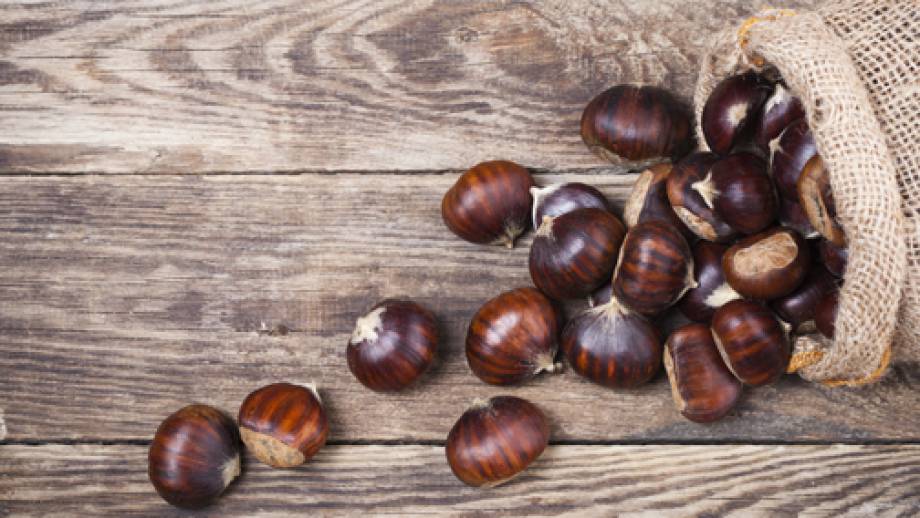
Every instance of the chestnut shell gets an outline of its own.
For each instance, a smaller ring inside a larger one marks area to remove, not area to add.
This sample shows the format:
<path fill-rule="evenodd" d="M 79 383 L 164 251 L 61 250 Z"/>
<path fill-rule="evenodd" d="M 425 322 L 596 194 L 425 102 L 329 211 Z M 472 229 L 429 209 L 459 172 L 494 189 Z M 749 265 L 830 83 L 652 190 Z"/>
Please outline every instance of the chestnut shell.
<path fill-rule="evenodd" d="M 848 248 L 844 247 L 839 247 L 824 239 L 821 239 L 819 247 L 820 260 L 831 274 L 839 278 L 843 277 L 848 260 Z"/>
<path fill-rule="evenodd" d="M 623 243 L 617 267 L 613 279 L 613 294 L 627 308 L 647 316 L 654 316 L 676 302 L 689 289 L 693 287 L 693 262 L 692 253 L 686 241 L 680 233 L 671 226 L 659 221 L 648 221 L 637 225 L 628 231 Z"/>
<path fill-rule="evenodd" d="M 763 104 L 772 91 L 772 85 L 762 76 L 752 71 L 723 79 L 715 87 L 704 105 L 701 116 L 701 128 L 709 149 L 720 155 L 726 155 L 750 137 Z"/>
<path fill-rule="evenodd" d="M 670 224 L 679 230 L 688 241 L 697 237 L 684 224 L 674 211 L 667 196 L 667 180 L 673 168 L 673 163 L 660 163 L 651 166 L 641 171 L 631 191 L 623 210 L 623 221 L 628 229 L 641 222 L 657 220 Z"/>
<path fill-rule="evenodd" d="M 792 292 L 802 283 L 811 265 L 810 249 L 803 237 L 793 230 L 785 227 L 774 227 L 761 233 L 742 239 L 729 248 L 723 257 L 723 272 L 730 286 L 742 296 L 755 299 L 767 300 L 782 297 Z"/>
<path fill-rule="evenodd" d="M 836 289 L 825 295 L 818 303 L 815 309 L 815 325 L 818 331 L 827 338 L 833 339 L 835 334 L 835 324 L 839 302 L 839 293 Z"/>
<path fill-rule="evenodd" d="M 805 165 L 798 179 L 797 186 L 799 201 L 811 224 L 823 237 L 838 247 L 846 246 L 846 237 L 842 228 L 836 220 L 836 207 L 830 183 L 829 173 L 821 156 L 815 155 Z"/>
<path fill-rule="evenodd" d="M 777 318 L 764 306 L 756 302 L 740 299 L 729 302 L 717 310 L 713 317 L 711 328 L 716 345 L 726 365 L 739 380 L 748 385 L 759 386 L 772 382 L 785 372 L 790 359 L 790 345 L 785 331 Z"/>
<path fill-rule="evenodd" d="M 742 234 L 751 234 L 764 230 L 775 221 L 777 214 L 777 197 L 774 190 L 774 184 L 767 171 L 767 164 L 759 158 L 749 153 L 735 153 L 719 160 L 711 168 L 711 178 L 713 205 L 716 213 L 723 221 Z"/>
<path fill-rule="evenodd" d="M 773 140 L 779 137 L 783 130 L 793 122 L 805 116 L 805 111 L 800 101 L 783 84 L 779 83 L 775 85 L 774 90 L 764 104 L 757 122 L 754 137 L 754 142 L 763 152 L 768 153 Z"/>
<path fill-rule="evenodd" d="M 806 119 L 803 118 L 791 123 L 771 146 L 771 157 L 770 161 L 771 173 L 778 191 L 782 196 L 794 200 L 798 200 L 797 187 L 797 181 L 806 163 L 817 154 L 816 145 Z"/>
<path fill-rule="evenodd" d="M 686 318 L 697 322 L 708 323 L 717 309 L 727 302 L 739 298 L 739 294 L 732 289 L 725 279 L 722 266 L 722 258 L 728 249 L 727 245 L 703 241 L 698 241 L 693 248 L 693 268 L 696 287 L 689 289 L 676 306 Z"/>
<path fill-rule="evenodd" d="M 700 423 L 712 422 L 721 418 L 733 409 L 739 400 L 742 392 L 742 384 L 725 365 L 708 326 L 693 322 L 674 331 L 666 341 L 664 356 L 664 364 L 667 371 L 673 398 L 681 414 L 689 420 Z"/>
<path fill-rule="evenodd" d="M 282 468 L 299 466 L 311 458 L 324 446 L 328 433 L 328 421 L 323 407 L 313 388 L 287 383 L 275 383 L 260 388 L 249 394 L 241 404 L 238 416 L 240 434 L 249 451 L 265 464 Z"/>
<path fill-rule="evenodd" d="M 800 286 L 789 294 L 770 303 L 771 309 L 784 321 L 793 326 L 793 330 L 797 330 L 804 323 L 814 320 L 816 307 L 819 301 L 828 293 L 836 290 L 836 282 L 832 275 L 823 267 L 815 264 L 811 269 Z"/>
<path fill-rule="evenodd" d="M 673 210 L 684 224 L 695 234 L 702 239 L 718 242 L 729 241 L 737 235 L 737 231 L 716 214 L 714 207 L 702 193 L 707 191 L 705 187 L 709 183 L 712 168 L 718 159 L 715 154 L 698 152 L 688 156 L 676 164 L 667 179 L 667 194 Z"/>
<path fill-rule="evenodd" d="M 820 237 L 820 235 L 811 224 L 804 210 L 797 199 L 794 200 L 780 196 L 778 200 L 779 204 L 778 219 L 781 225 L 794 229 L 807 239 L 812 239 Z"/>
<path fill-rule="evenodd" d="M 535 186 L 530 189 L 533 199 L 532 222 L 534 230 L 540 227 L 545 215 L 555 217 L 583 208 L 596 208 L 609 211 L 609 205 L 605 196 L 595 187 L 580 182 L 570 182 L 572 183 L 556 184 L 541 188 Z"/>

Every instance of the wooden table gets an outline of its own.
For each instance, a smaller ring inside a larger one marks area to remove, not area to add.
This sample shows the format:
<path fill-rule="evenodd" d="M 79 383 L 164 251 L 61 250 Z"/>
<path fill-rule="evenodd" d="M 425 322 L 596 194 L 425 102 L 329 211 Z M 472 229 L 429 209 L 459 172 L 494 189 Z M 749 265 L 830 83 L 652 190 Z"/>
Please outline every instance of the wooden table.
<path fill-rule="evenodd" d="M 920 514 L 920 368 L 896 364 L 882 382 L 864 389 L 821 389 L 794 377 L 747 393 L 739 409 L 722 422 L 707 426 L 689 423 L 675 411 L 664 375 L 639 390 L 611 392 L 565 372 L 506 390 L 484 385 L 469 373 L 461 348 L 468 319 L 482 302 L 503 290 L 530 283 L 526 267 L 529 236 L 514 251 L 468 244 L 452 236 L 440 222 L 439 200 L 461 170 L 483 159 L 508 158 L 534 168 L 538 182 L 583 181 L 599 186 L 620 206 L 635 176 L 592 157 L 579 140 L 578 121 L 584 103 L 608 84 L 637 81 L 661 83 L 687 98 L 707 39 L 713 31 L 753 13 L 744 0 L 480 2 L 428 1 L 82 1 L 13 1 L 0 4 L 0 331 L 0 515 L 181 515 L 156 496 L 145 475 L 147 444 L 161 418 L 190 402 L 212 403 L 234 415 L 244 395 L 263 384 L 282 380 L 319 383 L 331 417 L 331 444 L 299 470 L 271 470 L 248 458 L 243 476 L 208 514 L 223 516 L 362 513 L 404 516 L 424 513 L 574 515 L 648 512 L 649 516 L 731 514 L 904 516 Z M 539 404 L 552 419 L 552 446 L 519 480 L 491 491 L 466 488 L 451 475 L 441 449 L 448 430 L 472 399 L 503 393 L 523 396 Z M 444 326 L 440 361 L 420 385 L 404 393 L 378 396 L 359 385 L 347 371 L 343 349 L 356 317 L 384 296 L 409 296 L 434 309 Z M 786 1 L 794 8 L 809 8 L 817 1 Z"/>

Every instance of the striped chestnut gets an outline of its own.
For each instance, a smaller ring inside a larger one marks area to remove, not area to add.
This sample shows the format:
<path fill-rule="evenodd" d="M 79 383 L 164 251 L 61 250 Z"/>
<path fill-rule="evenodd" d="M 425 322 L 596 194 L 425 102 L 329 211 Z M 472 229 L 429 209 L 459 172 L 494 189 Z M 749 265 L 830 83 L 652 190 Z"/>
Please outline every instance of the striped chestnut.
<path fill-rule="evenodd" d="M 510 396 L 499 396 L 483 402 L 477 402 L 465 412 L 453 426 L 447 438 L 445 452 L 452 471 L 459 480 L 470 486 L 491 488 L 507 482 L 522 472 L 540 456 L 548 444 L 550 431 L 546 417 L 537 406 L 524 399 Z"/>
<path fill-rule="evenodd" d="M 770 153 L 771 175 L 780 194 L 784 197 L 794 200 L 798 200 L 797 187 L 797 181 L 806 163 L 817 154 L 816 145 L 806 119 L 802 118 L 790 124 L 770 146 Z"/>
<path fill-rule="evenodd" d="M 844 275 L 848 259 L 848 249 L 845 247 L 839 247 L 822 238 L 819 245 L 819 250 L 820 260 L 831 274 L 840 279 Z"/>
<path fill-rule="evenodd" d="M 754 136 L 754 142 L 762 152 L 769 154 L 770 149 L 775 145 L 775 141 L 786 127 L 796 120 L 805 116 L 804 109 L 799 99 L 793 95 L 782 83 L 776 83 L 773 92 L 765 103 L 755 127 Z"/>
<path fill-rule="evenodd" d="M 627 308 L 647 316 L 654 316 L 673 304 L 689 289 L 693 288 L 696 284 L 693 278 L 693 258 L 691 250 L 683 236 L 673 227 L 659 221 L 650 221 L 637 225 L 628 231 L 624 240 L 616 270 L 613 276 L 613 295 Z"/>
<path fill-rule="evenodd" d="M 836 289 L 825 295 L 818 303 L 815 309 L 815 325 L 818 331 L 827 338 L 833 339 L 835 334 L 835 324 L 839 302 L 839 293 Z"/>
<path fill-rule="evenodd" d="M 189 405 L 168 416 L 159 426 L 151 444 L 148 455 L 148 475 L 158 494 L 169 503 L 178 507 L 194 509 L 203 507 L 214 502 L 240 473 L 240 448 L 238 431 L 232 419 L 213 407 L 202 405 Z"/>
<path fill-rule="evenodd" d="M 655 328 L 646 318 L 624 307 L 614 298 L 605 304 L 584 310 L 569 321 L 562 334 L 562 348 L 568 362 L 576 373 L 598 384 L 615 388 L 631 388 L 649 381 L 660 369 L 662 350 L 661 339 Z"/>
<path fill-rule="evenodd" d="M 750 138 L 764 102 L 772 92 L 772 86 L 762 75 L 752 72 L 727 77 L 716 85 L 704 105 L 701 116 L 701 127 L 706 143 L 713 152 L 720 155 L 727 155 L 746 140 Z"/>
<path fill-rule="evenodd" d="M 712 168 L 719 158 L 711 153 L 698 152 L 690 155 L 676 164 L 667 179 L 667 195 L 673 210 L 684 224 L 697 236 L 708 241 L 721 242 L 729 241 L 737 235 L 737 231 L 726 222 L 716 212 L 709 193 L 709 187 Z"/>
<path fill-rule="evenodd" d="M 532 187 L 530 191 L 533 198 L 532 221 L 534 230 L 539 228 L 545 216 L 556 217 L 583 208 L 595 208 L 609 211 L 609 206 L 606 197 L 595 187 L 583 183 L 573 182 L 572 183 L 556 184 L 545 187 Z"/>
<path fill-rule="evenodd" d="M 554 361 L 558 343 L 560 317 L 552 302 L 536 289 L 526 287 L 505 292 L 486 302 L 471 319 L 466 338 L 466 354 L 469 366 L 474 374 L 487 383 L 498 385 L 507 385 L 522 382 L 544 371 L 553 372 L 557 367 Z"/>
<path fill-rule="evenodd" d="M 553 299 L 560 300 L 585 297 L 604 283 L 609 277 L 614 268 L 617 255 L 626 232 L 625 228 L 618 218 L 608 211 L 595 208 L 583 208 L 556 217 L 544 216 L 542 224 L 536 232 L 531 246 L 529 258 L 529 270 L 535 286 Z"/>
<path fill-rule="evenodd" d="M 669 224 L 680 230 L 686 239 L 690 240 L 696 237 L 683 223 L 672 208 L 667 196 L 667 180 L 673 168 L 673 163 L 659 163 L 643 170 L 639 175 L 630 193 L 623 210 L 623 220 L 627 228 L 631 228 L 637 224 L 645 221 L 658 220 Z"/>
<path fill-rule="evenodd" d="M 433 363 L 438 345 L 438 331 L 436 319 L 430 311 L 413 301 L 388 299 L 375 305 L 369 312 L 358 319 L 347 347 L 347 362 L 352 374 L 365 386 L 375 391 L 381 392 L 401 390 L 416 381 Z"/>
<path fill-rule="evenodd" d="M 586 107 L 581 117 L 581 135 L 584 142 L 591 151 L 600 157 L 615 163 L 658 161 L 662 159 L 678 159 L 691 150 L 693 143 L 691 118 L 690 111 L 668 91 L 658 87 L 629 85 L 613 86 L 592 99 Z"/>
<path fill-rule="evenodd" d="M 741 234 L 752 234 L 763 230 L 774 222 L 777 215 L 778 205 L 773 182 L 767 172 L 767 164 L 755 155 L 748 153 L 734 153 L 719 160 L 712 166 L 710 174 L 697 188 L 709 206 L 713 207 L 719 218 Z"/>
<path fill-rule="evenodd" d="M 741 240 L 728 249 L 723 257 L 723 271 L 730 286 L 742 296 L 753 299 L 768 300 L 779 298 L 789 294 L 802 283 L 811 265 L 810 249 L 803 237 L 792 229 L 781 227 L 775 227 Z"/>
<path fill-rule="evenodd" d="M 829 173 L 824 162 L 819 155 L 815 155 L 805 165 L 797 182 L 797 189 L 800 202 L 812 226 L 827 240 L 837 247 L 844 247 L 847 243 L 845 233 L 836 220 L 836 207 L 830 183 Z"/>
<path fill-rule="evenodd" d="M 512 248 L 517 237 L 528 228 L 532 201 L 530 189 L 534 184 L 531 174 L 523 167 L 511 161 L 490 161 L 481 163 L 466 171 L 446 193 L 441 204 L 442 218 L 449 229 L 464 240 L 474 243 L 502 245 Z"/>
<path fill-rule="evenodd" d="M 770 308 L 784 321 L 792 326 L 792 330 L 798 332 L 803 325 L 814 320 L 817 306 L 820 301 L 826 294 L 836 290 L 836 282 L 833 276 L 823 267 L 815 264 L 808 273 L 801 285 L 791 293 L 770 303 Z"/>
<path fill-rule="evenodd" d="M 674 331 L 667 340 L 663 360 L 670 384 L 673 398 L 680 413 L 689 420 L 700 423 L 713 422 L 725 416 L 739 401 L 742 390 L 742 384 L 725 365 L 716 346 L 711 332 L 708 326 L 693 322 Z"/>
<path fill-rule="evenodd" d="M 271 467 L 286 468 L 299 466 L 315 455 L 325 444 L 328 432 L 328 424 L 325 412 L 315 388 L 285 383 L 276 383 L 259 388 L 248 395 L 241 405 L 238 417 L 240 434 L 247 448 L 258 459 Z"/>
<path fill-rule="evenodd" d="M 689 319 L 696 322 L 709 323 L 715 311 L 724 304 L 741 296 L 726 282 L 722 266 L 722 258 L 728 249 L 727 245 L 703 241 L 698 241 L 693 248 L 693 272 L 696 286 L 688 291 L 677 304 L 677 308 Z"/>
<path fill-rule="evenodd" d="M 790 355 L 790 347 L 787 335 L 781 323 L 767 308 L 756 302 L 740 299 L 729 302 L 717 310 L 713 317 L 711 328 L 715 343 L 726 365 L 739 380 L 748 385 L 757 386 L 767 384 L 775 380 L 786 370 Z"/>

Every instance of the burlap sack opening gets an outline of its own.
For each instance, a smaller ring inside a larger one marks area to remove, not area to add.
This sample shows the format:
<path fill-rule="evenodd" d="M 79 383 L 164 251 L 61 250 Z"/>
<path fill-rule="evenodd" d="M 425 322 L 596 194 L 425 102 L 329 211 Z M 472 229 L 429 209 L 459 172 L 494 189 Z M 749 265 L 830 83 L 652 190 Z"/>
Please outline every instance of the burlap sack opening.
<path fill-rule="evenodd" d="M 797 339 L 790 369 L 807 379 L 831 385 L 857 385 L 877 380 L 885 372 L 890 360 L 920 360 L 920 232 L 916 222 L 920 211 L 920 10 L 915 0 L 850 0 L 829 3 L 816 12 L 766 11 L 718 35 L 703 62 L 695 94 L 696 121 L 715 84 L 726 76 L 750 69 L 776 68 L 792 92 L 802 100 L 819 151 L 829 168 L 840 222 L 848 236 L 850 255 L 841 295 L 834 342 L 812 335 Z"/>

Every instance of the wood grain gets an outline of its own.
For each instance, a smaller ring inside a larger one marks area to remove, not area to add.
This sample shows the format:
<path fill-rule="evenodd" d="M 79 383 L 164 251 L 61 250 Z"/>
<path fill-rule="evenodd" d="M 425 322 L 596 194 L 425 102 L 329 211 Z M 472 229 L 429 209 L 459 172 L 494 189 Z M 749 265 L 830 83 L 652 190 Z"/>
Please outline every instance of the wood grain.
<path fill-rule="evenodd" d="M 705 43 L 715 31 L 753 14 L 756 3 L 724 0 L 602 1 L 576 0 L 453 2 L 449 0 L 277 0 L 261 1 L 81 0 L 69 2 L 4 2 L 0 7 L 0 106 L 4 127 L 0 143 L 0 170 L 23 172 L 169 172 L 332 170 L 422 170 L 467 167 L 482 160 L 502 157 L 546 168 L 588 167 L 601 163 L 586 150 L 579 137 L 579 117 L 588 100 L 608 86 L 622 82 L 658 83 L 689 99 Z M 784 7 L 807 9 L 819 0 L 784 0 Z"/>
<path fill-rule="evenodd" d="M 271 381 L 317 382 L 330 413 L 330 441 L 443 441 L 453 423 L 472 400 L 505 393 L 522 396 L 542 406 L 552 421 L 556 441 L 828 441 L 918 440 L 920 416 L 915 410 L 920 369 L 911 364 L 896 366 L 883 382 L 864 389 L 823 389 L 790 377 L 777 385 L 745 392 L 741 406 L 731 417 L 707 427 L 681 419 L 672 403 L 665 376 L 637 390 L 615 391 L 592 385 L 569 372 L 543 376 L 521 387 L 501 389 L 483 384 L 468 371 L 462 346 L 469 318 L 483 302 L 503 290 L 530 284 L 526 264 L 529 236 L 514 250 L 467 244 L 449 234 L 440 219 L 439 202 L 456 173 L 439 174 L 358 174 L 10 177 L 0 184 L 0 411 L 9 441 L 100 440 L 148 440 L 161 419 L 191 401 L 216 405 L 234 414 L 246 393 Z M 349 375 L 344 351 L 356 318 L 379 300 L 392 296 L 410 297 L 429 307 L 440 319 L 444 339 L 435 367 L 412 390 L 392 395 L 372 394 Z M 537 175 L 538 184 L 564 179 L 596 184 L 620 205 L 633 176 L 599 174 Z"/>
<path fill-rule="evenodd" d="M 309 464 L 295 470 L 272 470 L 249 458 L 243 474 L 216 505 L 195 516 L 336 515 L 412 516 L 435 513 L 468 516 L 497 515 L 556 516 L 845 516 L 877 518 L 920 514 L 920 447 L 916 446 L 553 446 L 516 480 L 492 490 L 467 488 L 451 475 L 441 448 L 425 446 L 341 446 L 324 448 Z M 0 446 L 0 512 L 15 516 L 189 516 L 161 501 L 146 478 L 146 446 L 46 446 Z"/>

